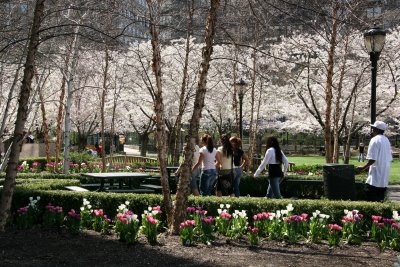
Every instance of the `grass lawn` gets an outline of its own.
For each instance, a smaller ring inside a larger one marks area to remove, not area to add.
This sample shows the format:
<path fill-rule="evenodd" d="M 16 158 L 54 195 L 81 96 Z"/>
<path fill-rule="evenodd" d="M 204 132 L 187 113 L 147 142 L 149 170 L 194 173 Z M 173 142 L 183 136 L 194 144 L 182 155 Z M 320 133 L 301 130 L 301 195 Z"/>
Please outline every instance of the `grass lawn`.
<path fill-rule="evenodd" d="M 321 165 L 325 164 L 325 158 L 322 156 L 292 156 L 288 155 L 288 157 L 289 161 L 294 163 L 297 165 L 310 165 L 321 164 Z M 400 160 L 398 159 L 394 159 L 391 164 L 391 167 L 389 183 L 392 184 L 400 184 Z M 358 162 L 356 157 L 350 159 L 350 164 L 357 166 L 361 166 L 367 162 L 365 160 L 362 164 L 362 162 Z M 365 179 L 367 175 L 365 172 Z"/>

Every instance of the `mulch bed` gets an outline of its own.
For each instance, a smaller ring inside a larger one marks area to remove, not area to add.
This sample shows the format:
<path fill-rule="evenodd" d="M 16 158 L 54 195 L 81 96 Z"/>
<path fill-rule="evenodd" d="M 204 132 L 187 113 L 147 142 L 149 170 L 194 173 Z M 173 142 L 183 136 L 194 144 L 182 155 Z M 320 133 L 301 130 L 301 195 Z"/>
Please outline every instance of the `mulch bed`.
<path fill-rule="evenodd" d="M 258 247 L 251 248 L 247 240 L 232 241 L 223 237 L 218 237 L 212 246 L 202 244 L 186 247 L 182 246 L 178 236 L 159 235 L 159 245 L 149 246 L 144 238 L 140 237 L 137 244 L 131 245 L 118 241 L 115 235 L 109 235 L 105 236 L 93 231 L 85 231 L 76 237 L 66 233 L 37 228 L 35 229 L 23 230 L 9 229 L 5 232 L 0 234 L 0 266 L 122 266 L 242 266 L 337 266 L 392 266 L 397 260 L 397 252 L 388 249 L 381 253 L 375 243 L 366 242 L 359 246 L 351 246 L 345 245 L 331 249 L 326 243 L 314 244 L 302 243 L 293 245 L 274 241 L 262 241 Z"/>

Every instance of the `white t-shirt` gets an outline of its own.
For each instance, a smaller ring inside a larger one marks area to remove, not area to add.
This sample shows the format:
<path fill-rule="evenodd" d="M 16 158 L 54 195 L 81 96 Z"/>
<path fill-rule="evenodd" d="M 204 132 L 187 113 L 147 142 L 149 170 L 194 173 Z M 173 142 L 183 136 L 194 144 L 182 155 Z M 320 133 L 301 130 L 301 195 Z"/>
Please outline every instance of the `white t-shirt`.
<path fill-rule="evenodd" d="M 374 164 L 369 167 L 369 171 L 368 176 L 366 183 L 376 187 L 384 188 L 388 186 L 389 181 L 390 165 L 391 160 L 392 162 L 392 157 L 391 146 L 389 141 L 387 137 L 379 134 L 372 138 L 369 144 L 368 148 L 367 159 L 375 160 Z"/>
<path fill-rule="evenodd" d="M 275 149 L 272 147 L 266 151 L 266 152 L 263 160 L 258 168 L 254 174 L 254 177 L 256 177 L 260 175 L 260 174 L 265 168 L 267 164 L 278 164 L 278 162 L 276 160 L 275 153 Z M 283 171 L 285 175 L 288 169 L 289 163 L 289 162 L 287 158 L 281 150 L 282 156 L 282 162 L 284 166 L 284 170 Z"/>
<path fill-rule="evenodd" d="M 233 165 L 233 160 L 232 156 L 228 157 L 225 157 L 227 156 L 223 154 L 223 148 L 222 146 L 218 148 L 218 150 L 221 155 L 221 169 L 232 169 Z"/>
<path fill-rule="evenodd" d="M 210 154 L 206 146 L 203 146 L 200 150 L 199 152 L 203 155 L 202 169 L 205 170 L 212 169 L 216 169 L 215 166 L 215 160 L 217 151 L 214 147 L 213 150 Z"/>
<path fill-rule="evenodd" d="M 200 149 L 198 145 L 196 143 L 193 155 L 193 159 L 192 163 L 193 161 L 192 168 L 197 164 L 195 163 L 197 163 L 200 156 Z"/>

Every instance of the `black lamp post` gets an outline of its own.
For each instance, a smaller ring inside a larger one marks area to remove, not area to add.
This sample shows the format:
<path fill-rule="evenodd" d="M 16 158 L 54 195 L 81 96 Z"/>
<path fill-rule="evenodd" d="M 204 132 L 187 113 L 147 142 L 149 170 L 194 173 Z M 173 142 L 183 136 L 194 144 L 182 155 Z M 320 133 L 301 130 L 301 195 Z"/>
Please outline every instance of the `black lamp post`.
<path fill-rule="evenodd" d="M 379 59 L 380 54 L 384 46 L 386 33 L 384 30 L 378 27 L 374 26 L 373 28 L 364 33 L 364 39 L 365 45 L 367 50 L 370 55 L 371 67 L 371 72 L 372 76 L 371 81 L 371 124 L 375 123 L 376 117 L 376 87 L 377 67 L 377 63 Z"/>
<path fill-rule="evenodd" d="M 243 117 L 242 111 L 243 103 L 243 99 L 245 92 L 245 87 L 247 86 L 246 82 L 242 79 L 239 79 L 241 80 L 237 83 L 236 84 L 238 92 L 239 100 L 239 134 L 241 139 L 243 139 L 243 130 L 242 115 Z"/>

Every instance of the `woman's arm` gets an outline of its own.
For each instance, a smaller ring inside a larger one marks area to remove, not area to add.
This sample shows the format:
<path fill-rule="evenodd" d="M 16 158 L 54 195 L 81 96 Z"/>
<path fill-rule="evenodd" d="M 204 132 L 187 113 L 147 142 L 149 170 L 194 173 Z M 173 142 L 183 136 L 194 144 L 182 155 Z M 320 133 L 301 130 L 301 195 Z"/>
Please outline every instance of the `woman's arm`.
<path fill-rule="evenodd" d="M 254 174 L 254 177 L 260 176 L 258 175 L 265 169 L 266 165 L 270 162 L 273 155 L 273 150 L 268 149 L 265 154 L 264 158 L 260 165 Z"/>
<path fill-rule="evenodd" d="M 285 177 L 289 166 L 289 162 L 287 158 L 283 152 L 281 152 L 282 154 L 282 159 L 284 167 L 283 174 L 284 172 L 284 175 Z"/>
<path fill-rule="evenodd" d="M 192 171 L 193 172 L 195 170 L 202 164 L 204 156 L 203 157 L 203 153 L 200 152 L 199 158 L 197 163 L 193 166 Z"/>
<path fill-rule="evenodd" d="M 243 153 L 242 159 L 242 163 L 240 167 L 243 169 L 244 168 L 248 166 L 249 162 L 248 155 L 247 157 L 246 153 Z"/>
<path fill-rule="evenodd" d="M 215 166 L 218 171 L 221 167 L 222 165 L 222 158 L 221 158 L 222 156 L 220 151 L 218 150 L 217 149 L 216 157 L 216 161 Z"/>

